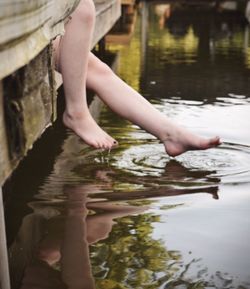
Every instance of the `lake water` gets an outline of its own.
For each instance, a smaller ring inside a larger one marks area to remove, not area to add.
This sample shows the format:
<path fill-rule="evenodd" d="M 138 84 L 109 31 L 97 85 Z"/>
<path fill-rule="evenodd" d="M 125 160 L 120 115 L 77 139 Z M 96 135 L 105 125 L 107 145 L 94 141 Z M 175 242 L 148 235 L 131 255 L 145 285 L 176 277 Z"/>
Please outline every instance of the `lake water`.
<path fill-rule="evenodd" d="M 107 47 L 110 52 L 119 54 L 117 72 L 123 79 L 140 92 L 161 111 L 194 132 L 207 136 L 220 135 L 223 141 L 222 146 L 206 151 L 194 151 L 172 158 L 165 154 L 162 144 L 146 132 L 115 115 L 106 108 L 102 108 L 98 124 L 119 141 L 119 147 L 109 152 L 97 151 L 87 147 L 75 136 L 64 129 L 59 121 L 45 133 L 15 173 L 6 187 L 6 217 L 12 288 L 67 288 L 104 289 L 212 288 L 250 288 L 250 55 L 250 28 L 240 12 L 210 9 L 206 6 L 189 6 L 177 4 L 142 3 L 137 10 L 131 10 L 123 20 L 124 28 L 107 39 Z"/>

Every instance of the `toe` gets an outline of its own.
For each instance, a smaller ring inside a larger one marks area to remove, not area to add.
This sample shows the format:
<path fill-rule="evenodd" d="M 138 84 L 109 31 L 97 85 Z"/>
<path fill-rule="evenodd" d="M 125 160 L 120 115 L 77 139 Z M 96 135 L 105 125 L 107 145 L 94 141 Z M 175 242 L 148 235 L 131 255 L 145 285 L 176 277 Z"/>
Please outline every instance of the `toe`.
<path fill-rule="evenodd" d="M 119 142 L 113 139 L 112 142 L 112 147 L 117 147 L 119 143 L 117 143 Z"/>
<path fill-rule="evenodd" d="M 217 146 L 221 144 L 221 141 L 219 137 L 217 136 L 215 137 L 210 139 L 209 144 L 209 145 L 213 147 L 213 146 Z"/>

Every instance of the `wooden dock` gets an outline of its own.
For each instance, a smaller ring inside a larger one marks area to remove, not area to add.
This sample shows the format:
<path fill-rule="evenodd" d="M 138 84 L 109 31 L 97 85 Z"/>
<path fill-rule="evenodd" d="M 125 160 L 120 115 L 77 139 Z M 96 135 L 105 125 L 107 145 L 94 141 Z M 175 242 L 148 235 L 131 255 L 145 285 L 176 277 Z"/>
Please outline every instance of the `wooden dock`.
<path fill-rule="evenodd" d="M 17 2 L 13 0 L 0 2 L 0 120 L 0 186 L 4 183 L 6 179 L 31 147 L 36 140 L 42 133 L 56 118 L 56 90 L 58 86 L 55 81 L 55 73 L 53 67 L 51 40 L 57 35 L 64 33 L 64 20 L 78 4 L 79 0 L 51 0 L 27 1 Z M 118 0 L 106 0 L 96 5 L 96 27 L 92 46 L 96 45 L 111 28 L 119 17 L 121 12 L 120 8 L 121 4 Z"/>
<path fill-rule="evenodd" d="M 63 35 L 65 20 L 77 6 L 80 0 L 53 0 L 21 1 L 9 0 L 0 2 L 0 118 L 0 289 L 10 289 L 4 218 L 4 208 L 1 187 L 28 151 L 45 130 L 56 118 L 56 108 L 57 89 L 62 82 L 60 76 L 54 71 L 51 41 L 58 35 Z M 112 27 L 121 15 L 121 5 L 119 0 L 105 0 L 96 2 L 96 28 L 94 34 L 92 48 L 101 40 Z"/>
<path fill-rule="evenodd" d="M 134 34 L 135 27 L 137 16 L 137 9 L 134 4 L 134 3 L 130 4 L 130 5 L 125 2 L 125 4 L 123 4 L 123 11 L 122 16 L 116 23 L 116 24 L 105 38 L 107 44 L 110 43 L 115 44 L 128 45 L 131 41 L 132 38 Z M 121 2 L 123 3 L 125 1 L 124 0 Z"/>

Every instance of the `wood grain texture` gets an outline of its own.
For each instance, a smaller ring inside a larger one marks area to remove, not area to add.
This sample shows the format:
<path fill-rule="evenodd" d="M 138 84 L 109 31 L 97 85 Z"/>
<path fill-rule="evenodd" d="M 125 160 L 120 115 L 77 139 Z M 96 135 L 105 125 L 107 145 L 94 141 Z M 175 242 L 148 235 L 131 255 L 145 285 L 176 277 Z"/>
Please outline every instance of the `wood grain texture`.
<path fill-rule="evenodd" d="M 0 60 L 1 64 L 0 69 L 0 79 L 12 73 L 21 67 L 25 65 L 43 50 L 56 35 L 64 33 L 64 21 L 71 13 L 78 4 L 80 0 L 39 0 L 33 1 L 25 0 L 23 1 L 9 0 L 4 2 L 0 1 Z"/>
<path fill-rule="evenodd" d="M 11 170 L 11 162 L 9 156 L 9 149 L 7 139 L 5 121 L 4 116 L 3 101 L 3 97 L 2 82 L 0 82 L 0 180 L 4 180 L 8 175 Z M 1 186 L 1 181 L 0 184 Z"/>

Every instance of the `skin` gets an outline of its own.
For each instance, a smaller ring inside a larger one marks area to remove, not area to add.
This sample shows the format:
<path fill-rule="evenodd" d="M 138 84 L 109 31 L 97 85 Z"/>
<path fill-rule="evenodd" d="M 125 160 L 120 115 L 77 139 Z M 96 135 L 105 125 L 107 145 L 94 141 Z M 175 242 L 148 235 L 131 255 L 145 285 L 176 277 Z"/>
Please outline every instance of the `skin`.
<path fill-rule="evenodd" d="M 84 141 L 89 145 L 96 148 L 110 149 L 118 144 L 116 141 L 99 127 L 92 117 L 88 109 L 86 98 L 86 87 L 92 89 L 113 111 L 157 137 L 163 144 L 167 154 L 174 157 L 183 153 L 189 150 L 203 150 L 218 146 L 221 142 L 219 137 L 205 138 L 199 136 L 176 124 L 159 111 L 142 96 L 124 82 L 105 64 L 90 52 L 90 45 L 93 33 L 95 21 L 95 8 L 92 0 L 83 0 L 79 5 L 72 15 L 72 19 L 68 23 L 65 28 L 66 33 L 61 39 L 60 44 L 58 39 L 55 40 L 54 45 L 58 71 L 62 73 L 66 100 L 66 109 L 63 116 L 63 121 L 66 127 L 70 128 Z"/>

